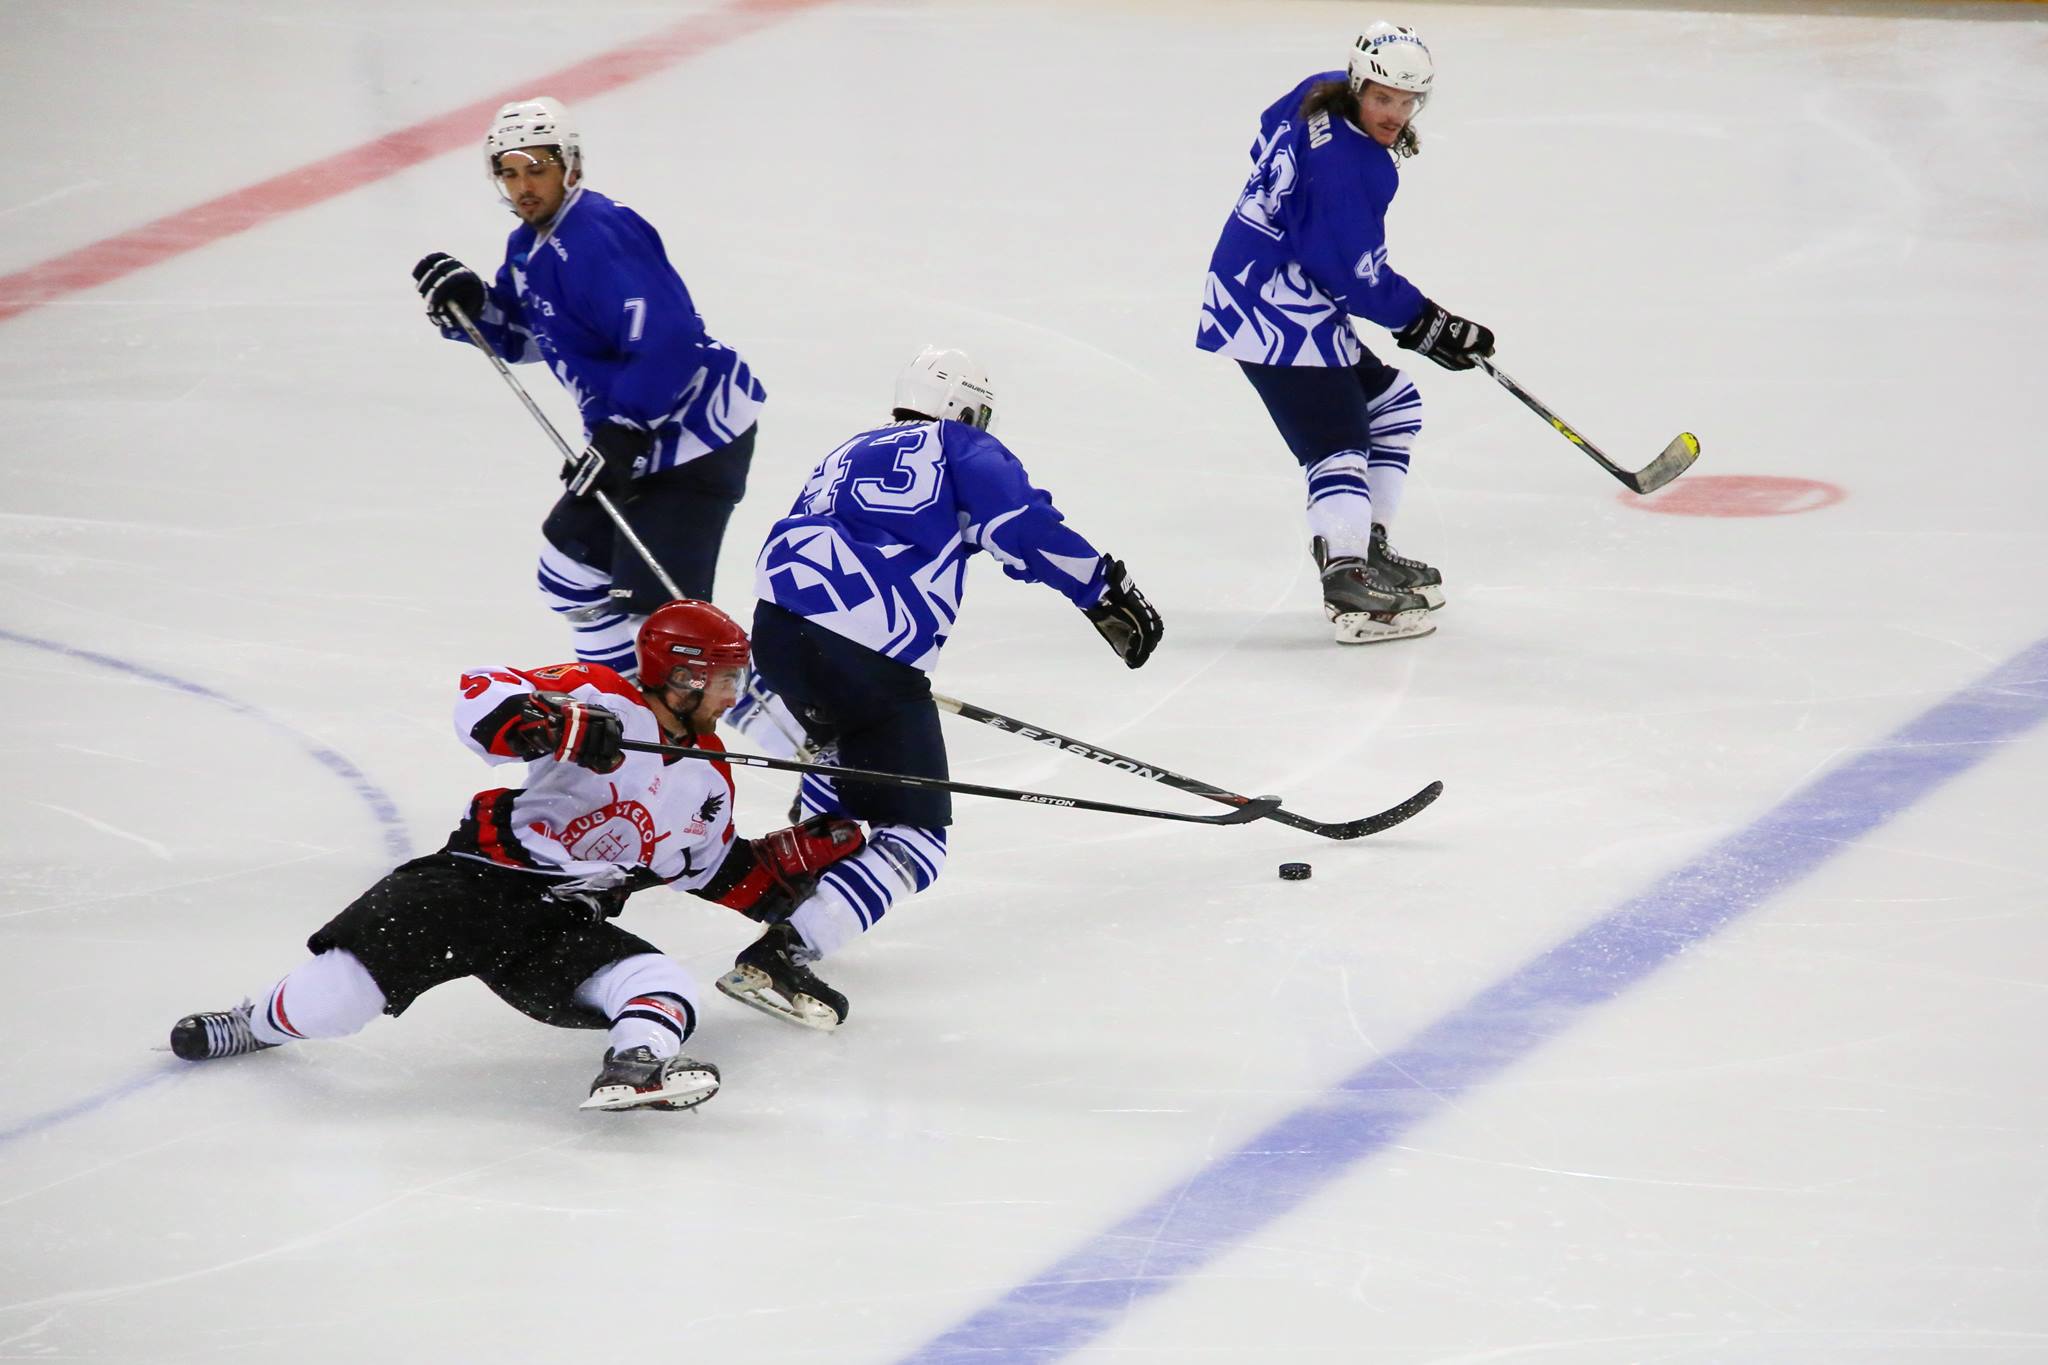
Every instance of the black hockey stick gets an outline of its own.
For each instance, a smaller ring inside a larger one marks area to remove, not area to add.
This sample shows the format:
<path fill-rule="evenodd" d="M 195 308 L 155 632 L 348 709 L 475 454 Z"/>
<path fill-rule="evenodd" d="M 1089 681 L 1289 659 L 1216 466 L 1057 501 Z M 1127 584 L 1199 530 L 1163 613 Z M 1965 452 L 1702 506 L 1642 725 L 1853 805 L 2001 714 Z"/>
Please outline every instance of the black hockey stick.
<path fill-rule="evenodd" d="M 1279 797 L 1233 798 L 1241 807 L 1225 815 L 1205 816 L 1109 803 L 1022 790 L 981 785 L 913 775 L 859 769 L 641 741 L 623 740 L 620 746 L 627 750 L 803 773 L 817 773 L 838 780 L 858 781 L 955 792 L 1040 805 L 1210 825 L 1244 824 L 1267 815 L 1279 806 Z"/>
<path fill-rule="evenodd" d="M 485 356 L 557 448 L 565 461 L 574 464 L 580 457 L 569 445 L 502 358 L 492 349 L 473 322 L 458 305 L 450 303 L 445 308 L 477 350 Z M 685 596 L 674 580 L 656 559 L 616 506 L 604 492 L 593 489 L 587 493 L 614 524 L 618 532 L 644 562 L 663 589 L 675 600 Z"/>
<path fill-rule="evenodd" d="M 503 360 L 491 349 L 474 324 L 457 305 L 449 304 L 447 310 L 477 349 L 483 353 L 567 461 L 573 463 L 578 457 Z M 623 539 L 636 553 L 671 599 L 685 598 L 679 586 L 627 522 L 620 511 L 602 491 L 592 490 L 589 494 L 613 523 Z M 764 715 L 797 749 L 803 749 L 808 743 L 803 735 L 790 733 L 789 726 L 767 706 L 763 697 L 750 686 Z"/>
<path fill-rule="evenodd" d="M 1041 744 L 1047 744 L 1134 775 L 1225 804 L 1259 812 L 1255 818 L 1266 818 L 1334 840 L 1348 840 L 1381 832 L 1413 817 L 1433 803 L 1444 790 L 1441 781 L 1434 781 L 1404 801 L 1381 812 L 1347 822 L 1319 822 L 1279 808 L 1277 798 L 1249 798 L 1004 715 L 936 693 L 932 699 L 943 710 Z"/>
<path fill-rule="evenodd" d="M 1647 494 L 1665 486 L 1687 470 L 1700 455 L 1700 442 L 1691 432 L 1682 432 L 1668 444 L 1658 456 L 1640 470 L 1632 473 L 1619 466 L 1487 358 L 1481 357 L 1476 362 L 1506 389 L 1614 477 L 1637 494 Z"/>

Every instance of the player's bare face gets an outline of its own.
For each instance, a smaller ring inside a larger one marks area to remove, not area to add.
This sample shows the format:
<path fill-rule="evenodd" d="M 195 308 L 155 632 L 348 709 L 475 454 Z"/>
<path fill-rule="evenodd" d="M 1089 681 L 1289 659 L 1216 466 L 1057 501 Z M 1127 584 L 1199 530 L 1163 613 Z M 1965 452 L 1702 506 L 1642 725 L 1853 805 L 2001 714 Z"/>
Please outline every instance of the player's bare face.
<path fill-rule="evenodd" d="M 1391 147 L 1414 115 L 1419 103 L 1418 96 L 1411 92 L 1397 90 L 1368 81 L 1359 93 L 1360 126 L 1382 146 Z"/>
<path fill-rule="evenodd" d="M 565 167 L 555 154 L 542 147 L 529 150 L 512 150 L 499 154 L 496 174 L 500 190 L 524 222 L 534 226 L 542 225 L 559 211 L 566 196 Z"/>

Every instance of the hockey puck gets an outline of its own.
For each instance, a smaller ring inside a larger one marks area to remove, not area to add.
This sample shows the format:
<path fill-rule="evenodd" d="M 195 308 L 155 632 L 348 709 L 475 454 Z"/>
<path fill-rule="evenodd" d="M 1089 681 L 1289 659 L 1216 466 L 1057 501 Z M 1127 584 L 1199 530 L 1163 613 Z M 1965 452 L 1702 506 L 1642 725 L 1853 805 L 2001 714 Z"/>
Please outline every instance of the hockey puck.
<path fill-rule="evenodd" d="M 1278 869 L 1278 876 L 1284 880 L 1306 880 L 1311 877 L 1312 869 L 1310 864 L 1302 862 L 1288 862 L 1280 865 Z"/>

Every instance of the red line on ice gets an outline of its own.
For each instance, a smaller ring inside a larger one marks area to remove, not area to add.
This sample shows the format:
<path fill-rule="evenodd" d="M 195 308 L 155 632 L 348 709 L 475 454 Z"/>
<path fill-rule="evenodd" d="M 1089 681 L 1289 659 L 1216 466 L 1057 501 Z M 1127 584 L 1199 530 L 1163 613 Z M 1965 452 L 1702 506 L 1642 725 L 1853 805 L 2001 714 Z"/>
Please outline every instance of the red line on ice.
<path fill-rule="evenodd" d="M 117 280 L 300 209 L 306 208 L 398 173 L 428 159 L 480 141 L 481 131 L 503 103 L 545 92 L 571 103 L 614 90 L 832 0 L 731 0 L 727 4 L 564 68 L 373 140 L 0 278 L 0 322 L 71 294 Z M 329 169 L 338 155 L 363 160 L 361 172 L 338 178 Z"/>

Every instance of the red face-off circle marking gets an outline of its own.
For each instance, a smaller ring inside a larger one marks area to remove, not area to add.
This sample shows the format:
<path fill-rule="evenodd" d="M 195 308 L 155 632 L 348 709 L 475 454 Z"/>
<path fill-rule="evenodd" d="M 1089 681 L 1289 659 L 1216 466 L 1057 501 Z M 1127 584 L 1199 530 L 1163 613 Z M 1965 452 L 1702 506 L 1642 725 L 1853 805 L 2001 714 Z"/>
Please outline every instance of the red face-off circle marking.
<path fill-rule="evenodd" d="M 1648 498 L 1625 492 L 1618 496 L 1623 503 L 1638 510 L 1675 515 L 1722 517 L 1752 517 L 1789 515 L 1820 510 L 1844 500 L 1847 491 L 1836 485 L 1815 480 L 1786 476 L 1689 474 Z"/>

